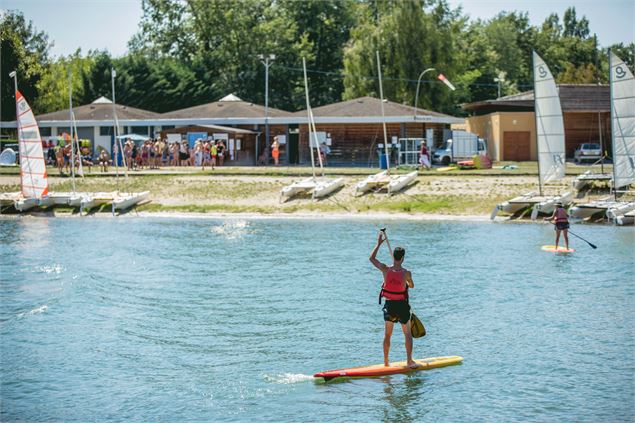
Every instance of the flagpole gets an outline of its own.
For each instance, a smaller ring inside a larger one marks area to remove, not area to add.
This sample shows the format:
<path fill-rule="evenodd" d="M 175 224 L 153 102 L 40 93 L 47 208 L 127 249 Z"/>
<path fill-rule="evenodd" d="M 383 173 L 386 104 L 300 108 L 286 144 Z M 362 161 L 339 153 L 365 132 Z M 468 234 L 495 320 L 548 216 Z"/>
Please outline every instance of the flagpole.
<path fill-rule="evenodd" d="M 72 69 L 69 69 L 69 129 L 70 133 L 71 155 L 71 170 L 72 184 L 73 194 L 77 193 L 76 192 L 75 179 L 75 155 L 74 153 L 75 149 L 73 133 L 73 116 L 72 107 L 73 109 L 72 100 Z"/>

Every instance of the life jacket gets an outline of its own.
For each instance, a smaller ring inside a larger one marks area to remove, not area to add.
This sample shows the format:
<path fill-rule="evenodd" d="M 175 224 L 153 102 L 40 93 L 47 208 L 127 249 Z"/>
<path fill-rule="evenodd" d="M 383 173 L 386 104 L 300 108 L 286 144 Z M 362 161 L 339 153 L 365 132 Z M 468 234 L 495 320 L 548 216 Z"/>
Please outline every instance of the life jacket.
<path fill-rule="evenodd" d="M 565 209 L 563 208 L 557 208 L 555 213 L 556 221 L 557 222 L 568 222 L 568 215 Z"/>
<path fill-rule="evenodd" d="M 404 274 L 406 270 L 404 269 L 397 270 L 389 269 L 386 273 L 384 282 L 379 295 L 379 301 L 380 305 L 382 296 L 388 300 L 402 300 L 408 301 L 408 286 L 405 280 Z"/>

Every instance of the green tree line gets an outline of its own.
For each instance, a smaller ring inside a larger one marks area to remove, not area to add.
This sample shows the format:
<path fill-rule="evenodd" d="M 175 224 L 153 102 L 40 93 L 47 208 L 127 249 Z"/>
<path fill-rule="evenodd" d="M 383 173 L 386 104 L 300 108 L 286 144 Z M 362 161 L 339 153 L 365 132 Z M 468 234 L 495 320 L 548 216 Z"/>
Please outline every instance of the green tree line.
<path fill-rule="evenodd" d="M 611 48 L 632 67 L 635 43 L 601 47 L 589 29 L 588 18 L 576 16 L 575 8 L 568 8 L 562 17 L 552 13 L 541 25 L 531 25 L 527 13 L 503 11 L 489 20 L 471 20 L 458 8 L 453 9 L 443 0 L 142 0 L 143 13 L 138 32 L 129 42 L 129 53 L 117 59 L 105 51 L 76 52 L 68 56 L 51 59 L 48 36 L 34 28 L 19 11 L 8 11 L 0 22 L 2 120 L 13 120 L 15 116 L 12 81 L 5 76 L 12 70 L 18 70 L 20 88 L 38 114 L 68 108 L 69 74 L 72 70 L 74 104 L 86 104 L 101 96 L 111 97 L 110 73 L 113 66 L 117 71 L 117 103 L 159 112 L 165 112 L 214 101 L 231 92 L 247 101 L 263 104 L 265 70 L 259 55 L 275 55 L 269 74 L 269 106 L 292 111 L 304 109 L 302 58 L 307 60 L 312 107 L 367 95 L 379 96 L 375 51 L 381 52 L 384 96 L 392 101 L 413 105 L 415 99 L 418 75 L 425 69 L 433 67 L 437 71 L 426 74 L 421 84 L 417 107 L 461 115 L 460 104 L 506 95 L 532 89 L 531 51 L 535 50 L 544 58 L 560 83 L 606 83 L 608 76 L 607 48 Z M 451 92 L 435 78 L 439 72 L 445 74 L 458 88 Z"/>

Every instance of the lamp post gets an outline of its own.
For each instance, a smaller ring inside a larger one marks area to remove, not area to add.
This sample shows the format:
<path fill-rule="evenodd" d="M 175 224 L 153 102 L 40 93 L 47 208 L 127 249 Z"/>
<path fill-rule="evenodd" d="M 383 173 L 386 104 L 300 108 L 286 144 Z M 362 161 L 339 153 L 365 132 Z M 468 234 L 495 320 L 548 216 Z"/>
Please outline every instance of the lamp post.
<path fill-rule="evenodd" d="M 259 53 L 258 57 L 265 67 L 265 143 L 266 141 L 265 149 L 267 156 L 267 164 L 268 162 L 269 136 L 268 110 L 268 90 L 269 86 L 268 82 L 269 68 L 271 66 L 271 62 L 277 57 L 273 54 L 265 55 Z M 258 157 L 258 147 L 256 144 L 256 160 Z"/>
<path fill-rule="evenodd" d="M 497 83 L 497 85 L 498 93 L 497 98 L 500 98 L 501 96 L 501 83 L 505 81 L 505 73 L 503 72 L 499 72 L 498 76 L 494 78 L 494 80 L 493 81 Z"/>
<path fill-rule="evenodd" d="M 418 79 L 416 93 L 414 107 L 414 119 L 416 122 L 417 109 L 419 91 L 420 83 L 422 77 L 428 72 L 437 70 L 434 68 L 428 68 L 421 73 Z"/>

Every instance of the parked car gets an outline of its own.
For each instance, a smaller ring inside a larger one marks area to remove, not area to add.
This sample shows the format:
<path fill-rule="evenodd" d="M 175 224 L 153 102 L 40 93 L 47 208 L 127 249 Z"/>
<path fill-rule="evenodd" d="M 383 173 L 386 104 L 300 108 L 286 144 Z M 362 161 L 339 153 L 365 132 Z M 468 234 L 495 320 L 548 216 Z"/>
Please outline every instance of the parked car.
<path fill-rule="evenodd" d="M 581 163 L 584 161 L 596 161 L 600 159 L 602 155 L 601 145 L 597 143 L 585 143 L 578 145 L 574 153 L 574 163 Z"/>

